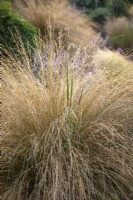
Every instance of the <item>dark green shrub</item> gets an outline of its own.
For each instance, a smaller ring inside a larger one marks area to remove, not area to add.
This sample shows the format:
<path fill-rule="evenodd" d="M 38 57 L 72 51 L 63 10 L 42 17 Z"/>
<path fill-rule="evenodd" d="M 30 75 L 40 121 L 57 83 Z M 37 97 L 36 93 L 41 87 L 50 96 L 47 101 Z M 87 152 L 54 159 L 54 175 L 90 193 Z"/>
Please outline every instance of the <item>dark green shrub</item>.
<path fill-rule="evenodd" d="M 76 4 L 76 6 L 87 9 L 94 9 L 98 7 L 104 6 L 104 0 L 81 0 L 83 1 L 79 0 L 70 0 L 70 2 Z"/>
<path fill-rule="evenodd" d="M 133 0 L 81 0 L 69 0 L 72 4 L 76 5 L 78 8 L 82 8 L 85 9 L 86 13 L 88 14 L 97 21 L 101 23 L 104 21 L 105 17 L 111 16 L 109 17 L 116 16 L 127 16 L 128 14 L 128 10 L 131 5 L 133 2 Z"/>
<path fill-rule="evenodd" d="M 110 9 L 109 9 L 105 7 L 99 7 L 99 8 L 92 10 L 89 14 L 94 20 L 100 23 L 102 23 L 108 18 L 110 18 L 111 14 L 111 13 Z"/>
<path fill-rule="evenodd" d="M 116 16 L 128 15 L 128 13 L 129 5 L 130 5 L 128 0 L 112 0 L 112 6 L 111 4 L 112 13 L 115 17 Z"/>
<path fill-rule="evenodd" d="M 35 47 L 34 36 L 35 38 L 36 32 L 35 28 L 23 19 L 17 14 L 12 11 L 11 4 L 9 3 L 5 3 L 5 2 L 0 4 L 0 44 L 3 46 L 8 47 L 14 52 L 16 52 L 16 42 L 14 38 L 14 34 L 18 33 L 26 49 L 28 46 Z"/>

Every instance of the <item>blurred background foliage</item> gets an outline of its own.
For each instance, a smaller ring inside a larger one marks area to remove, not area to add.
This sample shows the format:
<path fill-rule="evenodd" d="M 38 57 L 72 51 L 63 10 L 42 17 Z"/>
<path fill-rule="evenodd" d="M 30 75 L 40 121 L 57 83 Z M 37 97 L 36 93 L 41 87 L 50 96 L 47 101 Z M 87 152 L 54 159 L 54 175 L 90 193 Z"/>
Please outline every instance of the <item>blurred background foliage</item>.
<path fill-rule="evenodd" d="M 36 29 L 19 15 L 19 14 L 14 12 L 12 9 L 11 3 L 9 2 L 1 1 L 0 4 L 0 44 L 4 46 L 6 46 L 6 48 L 10 47 L 10 49 L 12 52 L 16 51 L 16 42 L 14 37 L 12 37 L 12 34 L 19 34 L 20 40 L 22 40 L 23 44 L 24 44 L 25 48 L 29 48 L 29 46 L 35 47 L 34 39 L 36 35 Z"/>
<path fill-rule="evenodd" d="M 102 24 L 108 19 L 109 19 L 112 17 L 129 16 L 129 15 L 128 11 L 132 4 L 133 4 L 133 0 L 68 0 L 71 4 L 77 7 L 78 9 L 82 10 L 88 15 L 95 21 Z M 15 2 L 15 0 L 0 0 L 0 2 Z M 46 0 L 47 2 L 53 0 Z"/>
<path fill-rule="evenodd" d="M 68 0 L 70 3 L 80 11 L 87 14 L 91 21 L 92 19 L 98 28 L 97 32 L 102 32 L 102 36 L 108 36 L 110 41 L 110 45 L 112 49 L 116 49 L 120 47 L 124 49 L 130 48 L 131 50 L 133 47 L 133 0 Z M 38 22 L 36 26 L 33 22 L 32 24 L 30 19 L 25 17 L 25 11 L 21 13 L 16 8 L 15 13 L 11 9 L 11 3 L 9 6 L 9 2 L 14 2 L 14 5 L 18 3 L 18 0 L 0 0 L 0 43 L 6 42 L 7 45 L 13 46 L 14 44 L 11 38 L 11 31 L 14 32 L 14 27 L 16 27 L 20 32 L 25 45 L 27 44 L 27 41 L 33 44 L 33 37 L 36 33 L 34 26 L 38 29 L 37 25 L 40 25 L 40 21 L 39 14 L 35 17 Z M 55 28 L 59 28 L 58 27 L 62 19 L 64 19 L 63 23 L 67 24 L 66 21 L 71 21 L 69 24 L 69 28 L 74 27 L 79 29 L 83 29 L 82 32 L 84 36 L 84 40 L 88 38 L 88 34 L 90 30 L 89 27 L 91 25 L 85 25 L 84 21 L 80 24 L 75 21 L 80 21 L 81 17 L 77 18 L 72 23 L 71 16 L 72 14 L 68 12 L 68 17 L 66 17 L 66 6 L 60 8 L 60 12 L 57 12 L 56 6 L 51 8 L 50 6 L 48 11 L 46 8 L 47 13 L 42 12 L 44 17 L 47 21 L 49 13 L 51 15 L 56 16 L 56 23 Z M 68 1 L 66 0 L 40 0 L 36 2 L 43 3 L 41 2 L 48 2 L 62 2 Z M 75 39 L 75 34 L 77 34 L 74 28 L 73 34 Z M 80 42 L 82 37 L 79 37 Z M 17 11 L 20 15 L 16 14 Z M 27 22 L 28 20 L 32 25 Z M 75 18 L 73 14 L 72 18 Z M 24 16 L 25 20 L 22 18 Z M 42 20 L 41 24 L 44 22 Z M 82 28 L 85 27 L 85 29 Z M 34 15 L 33 11 L 32 12 Z"/>
<path fill-rule="evenodd" d="M 95 21 L 102 23 L 108 18 L 112 17 L 113 15 L 114 17 L 121 16 L 127 16 L 128 14 L 128 10 L 131 5 L 133 2 L 133 0 L 81 0 L 70 0 L 70 2 L 79 8 L 83 9 L 86 13 L 87 14 L 91 16 Z"/>

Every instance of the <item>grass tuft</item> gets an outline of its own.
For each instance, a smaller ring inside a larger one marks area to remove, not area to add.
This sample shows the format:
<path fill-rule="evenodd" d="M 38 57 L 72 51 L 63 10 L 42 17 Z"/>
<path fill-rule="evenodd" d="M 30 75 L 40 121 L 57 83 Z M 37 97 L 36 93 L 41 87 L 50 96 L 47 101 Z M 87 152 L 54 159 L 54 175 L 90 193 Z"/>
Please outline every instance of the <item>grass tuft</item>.
<path fill-rule="evenodd" d="M 111 44 L 114 48 L 118 48 L 120 47 L 124 49 L 124 50 L 131 49 L 132 51 L 133 45 L 133 25 L 132 20 L 130 20 L 125 17 L 120 17 L 115 19 L 110 20 L 106 23 L 105 28 L 106 31 L 109 35 L 111 39 Z"/>
<path fill-rule="evenodd" d="M 45 41 L 49 34 L 48 33 L 47 27 L 50 26 L 52 27 L 53 33 L 56 40 L 59 36 L 59 32 L 63 32 L 63 38 L 66 43 L 70 40 L 78 45 L 84 46 L 88 43 L 94 38 L 98 36 L 97 35 L 96 31 L 97 25 L 92 22 L 91 19 L 86 16 L 71 5 L 69 3 L 67 0 L 48 1 L 44 0 L 34 1 L 36 0 L 31 0 L 27 1 L 23 0 L 19 0 L 14 4 L 17 12 L 18 12 L 33 25 L 37 28 L 44 40 L 45 38 Z"/>
<path fill-rule="evenodd" d="M 113 53 L 108 52 L 100 53 L 90 47 L 82 48 L 74 48 L 70 43 L 66 51 L 54 43 L 47 45 L 46 43 L 36 50 L 34 60 L 27 57 L 26 63 L 24 58 L 21 62 L 10 55 L 6 60 L 1 55 L 0 60 L 2 67 L 2 142 L 2 200 L 69 200 L 98 200 L 108 199 L 112 200 L 116 198 L 123 200 L 131 200 L 133 196 L 133 131 L 133 65 L 124 58 L 116 54 L 119 62 L 113 61 L 114 57 Z M 124 67 L 127 66 L 127 71 L 118 65 L 121 61 Z M 98 55 L 102 55 L 103 60 L 97 62 Z M 118 69 L 119 73 L 114 73 Z M 115 63 L 115 68 L 112 64 Z"/>

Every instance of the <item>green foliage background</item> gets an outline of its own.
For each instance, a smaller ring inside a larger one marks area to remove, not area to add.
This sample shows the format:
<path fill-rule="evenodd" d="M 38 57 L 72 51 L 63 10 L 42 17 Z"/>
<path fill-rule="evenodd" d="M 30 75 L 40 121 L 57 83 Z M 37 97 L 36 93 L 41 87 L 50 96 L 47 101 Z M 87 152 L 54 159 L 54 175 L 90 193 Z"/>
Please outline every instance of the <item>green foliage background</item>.
<path fill-rule="evenodd" d="M 31 46 L 35 46 L 34 39 L 34 38 L 36 34 L 36 29 L 31 25 L 23 19 L 17 14 L 12 11 L 11 4 L 6 2 L 2 2 L 4 3 L 0 3 L 0 44 L 6 46 L 6 47 L 10 47 L 11 50 L 14 51 L 16 50 L 16 44 L 14 40 L 13 34 L 17 33 L 17 32 L 19 33 L 23 43 L 26 48 L 30 45 Z"/>
<path fill-rule="evenodd" d="M 128 14 L 128 10 L 130 6 L 133 2 L 133 0 L 81 0 L 70 0 L 70 2 L 74 4 L 78 7 L 84 9 L 86 13 L 92 17 L 95 20 L 101 23 L 102 23 L 107 19 L 105 18 L 110 18 L 111 16 L 115 16 L 115 17 L 119 16 L 123 16 L 123 15 L 127 16 Z"/>

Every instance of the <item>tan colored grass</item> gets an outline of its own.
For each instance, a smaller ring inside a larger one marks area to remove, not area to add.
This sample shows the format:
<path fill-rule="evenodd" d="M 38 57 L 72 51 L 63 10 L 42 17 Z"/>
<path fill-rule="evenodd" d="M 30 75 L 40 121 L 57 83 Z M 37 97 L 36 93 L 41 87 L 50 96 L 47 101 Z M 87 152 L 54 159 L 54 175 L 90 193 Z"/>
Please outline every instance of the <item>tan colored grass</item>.
<path fill-rule="evenodd" d="M 133 25 L 132 21 L 129 20 L 125 17 L 120 17 L 115 19 L 110 20 L 106 23 L 105 28 L 106 32 L 109 34 L 111 41 L 111 43 L 114 48 L 118 48 L 120 47 L 126 50 L 126 49 L 130 48 L 131 50 L 133 46 Z"/>
<path fill-rule="evenodd" d="M 129 10 L 129 13 L 132 18 L 133 16 L 133 4 Z"/>
<path fill-rule="evenodd" d="M 54 31 L 55 37 L 56 38 L 60 37 L 59 36 L 58 34 L 61 30 L 63 33 L 65 42 L 69 41 L 70 40 L 78 45 L 81 45 L 86 46 L 86 44 L 90 42 L 93 38 L 97 37 L 97 33 L 93 29 L 97 27 L 96 26 L 89 18 L 75 8 L 70 5 L 67 0 L 48 1 L 42 0 L 37 1 L 33 0 L 19 0 L 18 2 L 17 0 L 15 6 L 17 11 L 39 30 L 44 38 L 46 38 L 48 33 L 47 32 L 47 26 L 51 26 Z M 69 36 L 68 38 L 68 34 L 69 32 Z"/>
<path fill-rule="evenodd" d="M 109 78 L 111 73 L 112 76 L 124 76 L 124 78 L 126 73 L 127 80 L 128 79 L 132 78 L 131 70 L 133 68 L 133 64 L 132 61 L 128 60 L 128 55 L 126 56 L 121 55 L 119 52 L 113 51 L 115 52 L 108 50 L 98 50 L 96 54 L 94 55 L 94 59 L 95 67 L 98 68 L 102 68 L 105 73 L 107 71 Z"/>
<path fill-rule="evenodd" d="M 47 48 L 46 44 L 42 44 L 42 48 L 36 50 L 37 61 L 35 66 L 40 67 L 40 72 L 30 70 L 35 67 L 27 56 L 21 62 L 15 59 L 11 56 L 7 59 L 0 57 L 2 68 L 3 79 L 2 84 L 3 85 L 2 106 L 2 200 L 69 200 L 98 200 L 108 199 L 112 200 L 118 197 L 121 200 L 131 200 L 133 192 L 133 109 L 133 69 L 130 63 L 126 71 L 120 70 L 119 75 L 115 75 L 109 69 L 106 61 L 106 69 L 101 67 L 96 67 L 95 53 L 89 48 L 71 50 L 71 46 L 64 52 L 61 48 L 56 49 L 56 45 L 52 43 Z M 114 66 L 119 69 L 119 62 Z M 110 78 L 106 75 L 110 74 Z M 120 59 L 124 62 L 121 56 Z"/>

